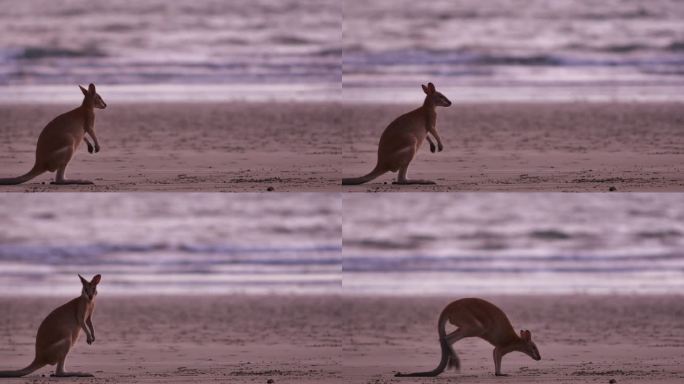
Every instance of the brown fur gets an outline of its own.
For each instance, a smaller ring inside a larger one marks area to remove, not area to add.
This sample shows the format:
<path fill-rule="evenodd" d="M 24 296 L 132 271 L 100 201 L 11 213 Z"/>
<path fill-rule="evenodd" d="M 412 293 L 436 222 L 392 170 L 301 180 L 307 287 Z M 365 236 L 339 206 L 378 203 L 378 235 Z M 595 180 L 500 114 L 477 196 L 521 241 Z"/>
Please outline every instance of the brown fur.
<path fill-rule="evenodd" d="M 508 318 L 502 310 L 490 302 L 477 298 L 465 298 L 453 302 L 446 307 L 440 315 L 438 326 L 439 339 L 442 351 L 441 361 L 437 368 L 431 371 L 405 374 L 397 373 L 396 377 L 429 377 L 436 376 L 443 372 L 448 365 L 457 369 L 459 368 L 458 359 L 452 348 L 452 344 L 459 340 L 469 337 L 478 337 L 487 341 L 495 347 L 493 353 L 495 368 L 495 376 L 505 376 L 501 371 L 501 360 L 505 354 L 515 351 L 523 352 L 535 360 L 541 360 L 539 352 L 531 337 L 531 332 L 527 330 L 521 331 L 519 336 L 514 330 Z M 447 335 L 444 328 L 447 321 L 458 328 Z"/>
<path fill-rule="evenodd" d="M 0 179 L 0 185 L 9 185 L 20 184 L 30 180 L 47 171 L 52 172 L 57 172 L 54 184 L 94 184 L 89 180 L 70 180 L 65 178 L 66 167 L 82 141 L 86 142 L 89 153 L 99 152 L 100 146 L 94 130 L 95 108 L 104 109 L 106 105 L 96 90 L 94 84 L 90 84 L 88 90 L 80 87 L 84 97 L 82 106 L 58 116 L 54 119 L 44 128 L 39 136 L 36 149 L 34 166 L 29 172 L 21 176 L 10 178 Z M 95 147 L 85 138 L 86 133 L 92 138 Z"/>
<path fill-rule="evenodd" d="M 435 153 L 435 146 L 428 134 L 433 135 L 437 142 L 437 147 L 440 153 L 443 149 L 443 145 L 436 128 L 436 106 L 448 107 L 452 103 L 442 94 L 437 92 L 433 84 L 429 82 L 427 86 L 421 85 L 426 95 L 423 105 L 419 108 L 398 117 L 385 129 L 381 136 L 378 148 L 377 162 L 375 168 L 367 175 L 356 178 L 343 178 L 342 185 L 358 185 L 372 180 L 389 171 L 394 172 L 399 172 L 396 184 L 435 184 L 428 180 L 410 180 L 406 177 L 408 167 L 425 139 L 429 142 L 431 151 Z"/>
<path fill-rule="evenodd" d="M 54 376 L 63 377 L 90 377 L 92 374 L 77 372 L 68 372 L 64 371 L 65 360 L 72 347 L 76 344 L 81 330 L 87 334 L 87 343 L 91 344 L 95 341 L 94 328 L 92 322 L 92 318 L 95 306 L 96 289 L 101 277 L 97 275 L 89 282 L 79 275 L 83 287 L 81 296 L 70 301 L 52 311 L 43 321 L 39 327 L 36 338 L 35 349 L 35 356 L 33 362 L 23 369 L 15 371 L 0 371 L 0 378 L 7 377 L 21 377 L 29 374 L 47 365 L 57 365 Z"/>

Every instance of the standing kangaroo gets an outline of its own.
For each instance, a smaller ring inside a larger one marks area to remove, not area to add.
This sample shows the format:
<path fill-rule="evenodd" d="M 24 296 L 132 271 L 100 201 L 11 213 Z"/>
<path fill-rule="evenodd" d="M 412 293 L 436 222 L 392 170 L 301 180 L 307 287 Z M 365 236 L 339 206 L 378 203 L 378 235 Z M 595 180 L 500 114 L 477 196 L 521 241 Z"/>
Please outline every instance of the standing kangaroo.
<path fill-rule="evenodd" d="M 95 108 L 103 109 L 107 106 L 100 95 L 96 93 L 95 85 L 90 83 L 88 90 L 79 86 L 84 95 L 84 100 L 80 107 L 60 115 L 51 121 L 42 131 L 38 139 L 34 166 L 28 173 L 17 177 L 0 179 L 0 185 L 11 185 L 20 184 L 30 180 L 47 171 L 56 172 L 56 180 L 51 184 L 94 184 L 90 180 L 70 180 L 65 178 L 65 172 L 67 165 L 75 153 L 82 140 L 86 142 L 89 153 L 99 152 L 100 146 L 94 130 Z M 94 147 L 85 136 L 88 132 L 94 143 Z"/>
<path fill-rule="evenodd" d="M 478 337 L 487 341 L 495 347 L 493 353 L 496 376 L 507 376 L 501 373 L 501 360 L 505 354 L 515 351 L 525 353 L 533 359 L 539 361 L 541 357 L 537 347 L 531 338 L 531 332 L 527 330 L 521 330 L 519 337 L 514 330 L 508 318 L 502 310 L 493 304 L 482 299 L 474 298 L 465 298 L 453 302 L 446 307 L 440 315 L 438 323 L 438 331 L 441 350 L 441 359 L 439 364 L 433 371 L 402 374 L 397 372 L 396 377 L 433 377 L 439 375 L 448 367 L 458 370 L 460 366 L 459 360 L 452 347 L 453 343 L 466 337 Z M 445 329 L 447 321 L 456 326 L 456 330 L 447 335 Z"/>
<path fill-rule="evenodd" d="M 13 371 L 0 371 L 0 377 L 21 377 L 29 374 L 48 364 L 52 365 L 57 364 L 54 377 L 92 377 L 93 374 L 77 372 L 65 372 L 64 367 L 65 359 L 70 350 L 76 343 L 81 329 L 87 334 L 87 344 L 92 344 L 95 340 L 95 336 L 92 321 L 92 317 L 95 305 L 94 299 L 97 294 L 96 288 L 102 277 L 98 274 L 89 282 L 79 275 L 83 287 L 81 296 L 70 301 L 51 312 L 43 321 L 38 329 L 35 347 L 35 357 L 32 363 L 24 369 Z"/>
<path fill-rule="evenodd" d="M 408 167 L 425 139 L 429 142 L 431 152 L 435 153 L 435 145 L 427 133 L 432 134 L 437 142 L 437 148 L 441 152 L 444 148 L 440 137 L 436 129 L 436 106 L 450 107 L 451 103 L 445 96 L 436 90 L 434 84 L 430 83 L 426 86 L 422 84 L 422 88 L 426 95 L 423 105 L 419 108 L 398 117 L 385 129 L 381 136 L 378 148 L 377 162 L 375 168 L 367 175 L 355 178 L 346 178 L 342 179 L 342 185 L 356 185 L 365 183 L 374 179 L 389 171 L 399 172 L 396 184 L 436 184 L 432 181 L 426 180 L 411 180 L 406 177 Z"/>

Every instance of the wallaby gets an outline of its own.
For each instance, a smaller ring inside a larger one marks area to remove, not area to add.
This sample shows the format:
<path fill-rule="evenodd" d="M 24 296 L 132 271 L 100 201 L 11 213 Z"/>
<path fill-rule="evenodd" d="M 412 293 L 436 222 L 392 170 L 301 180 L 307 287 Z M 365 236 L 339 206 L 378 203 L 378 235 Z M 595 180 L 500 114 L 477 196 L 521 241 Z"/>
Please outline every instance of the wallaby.
<path fill-rule="evenodd" d="M 38 328 L 35 347 L 35 357 L 32 363 L 24 369 L 13 371 L 0 371 L 0 377 L 21 377 L 29 374 L 47 365 L 57 365 L 54 377 L 92 377 L 93 374 L 77 372 L 65 372 L 64 367 L 65 359 L 70 350 L 76 343 L 81 329 L 87 334 L 87 344 L 91 344 L 96 340 L 92 321 L 92 317 L 95 305 L 95 298 L 97 294 L 97 287 L 102 277 L 98 274 L 89 282 L 78 274 L 82 284 L 82 292 L 80 297 L 76 298 L 57 308 L 46 317 Z"/>
<path fill-rule="evenodd" d="M 79 85 L 84 97 L 82 105 L 75 109 L 60 115 L 51 121 L 42 131 L 38 139 L 34 166 L 28 173 L 17 177 L 0 179 L 0 185 L 11 185 L 20 184 L 30 180 L 47 171 L 56 172 L 56 180 L 50 184 L 94 184 L 90 180 L 71 180 L 64 178 L 67 165 L 75 153 L 82 140 L 86 142 L 89 153 L 99 152 L 100 146 L 94 130 L 94 108 L 103 109 L 107 107 L 100 95 L 96 93 L 95 84 L 90 84 L 87 90 Z M 94 143 L 94 147 L 85 136 L 88 132 Z"/>
<path fill-rule="evenodd" d="M 496 376 L 506 376 L 501 371 L 501 361 L 503 356 L 509 352 L 518 351 L 526 354 L 535 360 L 540 361 L 541 357 L 537 347 L 531 338 L 531 332 L 527 330 L 521 330 L 519 337 L 514 330 L 508 318 L 502 310 L 490 302 L 477 298 L 465 298 L 453 302 L 446 307 L 440 315 L 438 323 L 438 331 L 441 350 L 441 359 L 439 364 L 433 371 L 402 374 L 397 372 L 396 377 L 434 377 L 443 372 L 448 367 L 460 370 L 460 363 L 453 349 L 452 344 L 459 340 L 469 337 L 478 337 L 487 341 L 495 347 L 493 353 Z M 447 335 L 445 328 L 447 321 L 458 328 Z"/>
<path fill-rule="evenodd" d="M 381 136 L 378 148 L 377 161 L 375 168 L 367 175 L 356 178 L 343 178 L 342 185 L 356 185 L 365 183 L 374 179 L 389 171 L 399 172 L 397 180 L 394 184 L 436 184 L 432 181 L 426 180 L 413 180 L 407 179 L 407 169 L 425 139 L 429 142 L 431 152 L 435 153 L 435 145 L 427 133 L 432 134 L 437 142 L 437 148 L 440 152 L 444 149 L 441 139 L 436 129 L 436 106 L 450 107 L 451 103 L 442 93 L 437 92 L 432 82 L 426 86 L 422 84 L 422 88 L 426 95 L 422 106 L 395 119 L 384 131 Z"/>

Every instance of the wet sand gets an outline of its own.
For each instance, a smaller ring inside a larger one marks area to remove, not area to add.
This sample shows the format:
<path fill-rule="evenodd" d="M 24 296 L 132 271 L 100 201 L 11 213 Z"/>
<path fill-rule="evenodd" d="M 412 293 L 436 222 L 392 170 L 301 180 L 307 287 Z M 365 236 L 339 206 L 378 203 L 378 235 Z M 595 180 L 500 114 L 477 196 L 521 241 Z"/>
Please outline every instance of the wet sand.
<path fill-rule="evenodd" d="M 454 298 L 387 298 L 375 297 L 346 299 L 344 313 L 356 314 L 346 318 L 343 339 L 343 373 L 351 382 L 366 383 L 607 383 L 613 378 L 618 383 L 678 383 L 684 381 L 684 368 L 681 364 L 681 358 L 684 354 L 684 299 L 680 296 L 573 296 L 523 296 L 485 297 L 499 306 L 506 312 L 516 331 L 529 328 L 543 358 L 538 362 L 521 353 L 514 352 L 504 357 L 501 370 L 509 377 L 495 377 L 491 345 L 481 339 L 464 339 L 454 345 L 461 362 L 461 372 L 446 371 L 436 378 L 394 378 L 396 372 L 428 371 L 436 367 L 440 357 L 436 327 L 439 312 Z M 447 332 L 454 328 L 447 326 Z"/>
<path fill-rule="evenodd" d="M 438 185 L 422 186 L 399 186 L 390 184 L 396 179 L 396 173 L 388 173 L 364 185 L 342 187 L 346 191 L 576 191 L 580 192 L 608 191 L 612 186 L 618 191 L 684 191 L 684 105 L 675 103 L 509 103 L 505 104 L 485 104 L 455 105 L 449 108 L 438 108 L 437 127 L 445 147 L 444 152 L 432 154 L 425 142 L 409 168 L 408 178 L 434 180 Z M 343 107 L 344 117 L 342 121 L 344 178 L 365 175 L 375 166 L 378 140 L 383 130 L 394 118 L 417 107 L 418 105 L 362 105 L 348 104 Z"/>
<path fill-rule="evenodd" d="M 341 145 L 336 116 L 340 109 L 329 103 L 163 103 L 138 105 L 115 104 L 96 112 L 96 130 L 102 149 L 98 154 L 89 154 L 83 143 L 67 169 L 67 178 L 94 180 L 95 186 L 53 186 L 48 183 L 54 180 L 54 173 L 46 173 L 22 185 L 0 187 L 1 191 L 266 191 L 271 188 L 276 191 L 339 191 Z M 71 109 L 77 105 L 0 105 L 0 177 L 14 177 L 25 173 L 33 166 L 36 141 L 43 127 L 56 116 Z"/>
<path fill-rule="evenodd" d="M 340 373 L 339 300 L 333 296 L 322 297 L 290 296 L 174 297 L 109 297 L 100 292 L 94 317 L 96 343 L 87 346 L 83 333 L 67 359 L 66 369 L 94 373 L 95 379 L 69 379 L 68 382 L 125 383 L 176 383 L 199 382 L 266 383 L 270 378 L 275 383 L 344 383 Z M 4 298 L 0 299 L 0 369 L 17 369 L 25 367 L 33 358 L 35 334 L 41 321 L 53 308 L 66 302 L 67 298 Z M 22 379 L 6 379 L 7 382 L 54 383 L 48 376 L 55 368 L 47 366 Z"/>

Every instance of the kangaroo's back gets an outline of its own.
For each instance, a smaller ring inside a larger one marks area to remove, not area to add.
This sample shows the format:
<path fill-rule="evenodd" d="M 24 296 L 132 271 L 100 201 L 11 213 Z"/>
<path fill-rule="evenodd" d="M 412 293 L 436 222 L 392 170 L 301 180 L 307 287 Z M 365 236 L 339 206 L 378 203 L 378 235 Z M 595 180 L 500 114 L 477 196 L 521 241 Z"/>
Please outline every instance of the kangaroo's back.
<path fill-rule="evenodd" d="M 379 153 L 384 152 L 391 152 L 406 146 L 407 139 L 410 140 L 422 141 L 427 134 L 425 113 L 422 107 L 420 107 L 404 114 L 398 117 L 394 120 L 386 127 L 381 136 L 379 146 Z"/>
<path fill-rule="evenodd" d="M 14 185 L 24 183 L 45 172 L 57 172 L 54 184 L 94 184 L 87 180 L 66 179 L 65 174 L 67 165 L 75 154 L 79 145 L 83 140 L 87 143 L 89 153 L 99 152 L 100 148 L 94 129 L 94 108 L 104 109 L 106 105 L 100 95 L 96 93 L 94 84 L 90 84 L 88 90 L 80 86 L 80 88 L 84 95 L 84 100 L 81 106 L 58 116 L 47 124 L 39 135 L 35 153 L 35 162 L 33 167 L 24 175 L 8 178 L 0 178 L 0 185 Z M 86 137 L 86 133 L 90 135 L 95 144 L 94 148 Z"/>
<path fill-rule="evenodd" d="M 41 132 L 38 139 L 36 150 L 36 161 L 48 160 L 51 154 L 65 147 L 69 147 L 75 149 L 80 143 L 85 135 L 84 127 L 85 123 L 85 116 L 79 107 L 68 112 L 61 114 L 48 123 Z"/>
<path fill-rule="evenodd" d="M 72 300 L 55 309 L 44 319 L 39 327 L 37 334 L 36 343 L 37 348 L 49 346 L 67 337 L 74 341 L 78 336 L 80 332 L 80 324 L 78 320 L 79 312 L 79 305 L 85 309 L 85 305 L 80 297 Z"/>
<path fill-rule="evenodd" d="M 517 335 L 510 321 L 505 313 L 497 306 L 483 299 L 477 298 L 465 298 L 453 302 L 446 307 L 444 311 L 450 323 L 459 327 L 477 325 L 482 333 L 480 337 L 495 346 L 503 345 L 515 340 L 517 340 Z"/>
<path fill-rule="evenodd" d="M 75 344 L 82 329 L 87 335 L 87 343 L 92 344 L 95 340 L 92 316 L 94 309 L 94 300 L 97 293 L 97 286 L 101 280 L 101 275 L 94 276 L 92 280 L 88 281 L 79 275 L 83 287 L 81 296 L 70 301 L 54 309 L 41 323 L 37 331 L 34 360 L 24 369 L 9 371 L 0 371 L 0 377 L 21 377 L 29 374 L 46 365 L 57 365 L 55 376 L 64 377 L 72 376 L 81 377 L 90 377 L 90 374 L 78 372 L 68 372 L 64 370 L 66 356 Z"/>
<path fill-rule="evenodd" d="M 425 139 L 429 140 L 431 153 L 435 151 L 435 147 L 428 134 L 432 134 L 437 141 L 439 152 L 444 148 L 435 126 L 436 117 L 435 106 L 447 106 L 451 104 L 445 96 L 435 90 L 434 84 L 429 82 L 428 86 L 422 85 L 426 97 L 422 106 L 398 117 L 387 126 L 381 135 L 378 147 L 376 167 L 369 173 L 360 177 L 342 179 L 342 185 L 356 185 L 365 183 L 374 179 L 387 172 L 398 172 L 396 184 L 435 184 L 432 180 L 407 179 L 408 167 L 420 148 Z"/>
<path fill-rule="evenodd" d="M 448 367 L 459 368 L 458 358 L 452 347 L 453 342 L 469 337 L 478 337 L 487 341 L 495 347 L 493 353 L 496 375 L 501 375 L 501 360 L 504 355 L 513 351 L 523 352 L 536 360 L 540 360 L 541 356 L 535 344 L 532 340 L 531 332 L 527 330 L 521 331 L 519 337 L 515 332 L 506 314 L 495 305 L 485 300 L 477 298 L 463 298 L 455 301 L 447 305 L 441 313 L 438 322 L 438 333 L 442 353 L 439 365 L 431 371 L 419 372 L 404 374 L 398 373 L 394 376 L 403 377 L 431 377 L 439 375 Z M 448 322 L 457 328 L 447 334 L 445 327 Z"/>

